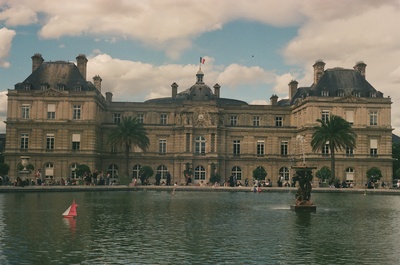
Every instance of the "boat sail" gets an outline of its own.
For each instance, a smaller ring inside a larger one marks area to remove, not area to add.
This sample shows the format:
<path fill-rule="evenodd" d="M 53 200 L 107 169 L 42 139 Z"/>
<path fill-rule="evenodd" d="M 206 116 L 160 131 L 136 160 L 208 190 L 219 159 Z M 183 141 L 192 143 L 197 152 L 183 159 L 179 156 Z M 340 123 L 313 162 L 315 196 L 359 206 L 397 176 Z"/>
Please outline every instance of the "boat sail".
<path fill-rule="evenodd" d="M 62 214 L 64 218 L 73 218 L 77 216 L 76 206 L 77 208 L 78 206 L 79 205 L 75 203 L 75 198 L 72 202 L 72 203 L 63 214 Z"/>

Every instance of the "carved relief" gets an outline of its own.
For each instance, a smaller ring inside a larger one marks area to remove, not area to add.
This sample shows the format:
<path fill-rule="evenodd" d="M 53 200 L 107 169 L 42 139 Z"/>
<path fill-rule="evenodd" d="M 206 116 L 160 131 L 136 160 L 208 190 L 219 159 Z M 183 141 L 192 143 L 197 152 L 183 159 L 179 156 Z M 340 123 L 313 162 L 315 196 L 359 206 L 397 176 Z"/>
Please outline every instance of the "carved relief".
<path fill-rule="evenodd" d="M 46 89 L 48 90 L 41 91 L 37 93 L 34 94 L 37 96 L 53 96 L 51 97 L 65 96 L 66 94 L 67 93 L 63 93 L 57 90 L 51 89 Z"/>

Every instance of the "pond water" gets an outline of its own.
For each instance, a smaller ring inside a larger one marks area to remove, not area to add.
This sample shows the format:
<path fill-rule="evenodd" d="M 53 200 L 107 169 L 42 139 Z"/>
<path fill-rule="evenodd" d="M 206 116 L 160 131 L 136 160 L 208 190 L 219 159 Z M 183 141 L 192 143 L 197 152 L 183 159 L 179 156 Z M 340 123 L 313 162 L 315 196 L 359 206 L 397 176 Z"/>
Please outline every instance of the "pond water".
<path fill-rule="evenodd" d="M 400 240 L 400 200 L 398 196 L 322 193 L 313 194 L 313 200 L 317 206 L 317 213 L 295 213 L 289 209 L 294 200 L 294 192 L 274 193 L 177 191 L 173 197 L 169 191 L 147 191 L 60 192 L 16 193 L 0 194 L 0 264 L 400 264 L 399 244 Z M 74 198 L 79 205 L 77 219 L 64 219 L 61 215 Z"/>

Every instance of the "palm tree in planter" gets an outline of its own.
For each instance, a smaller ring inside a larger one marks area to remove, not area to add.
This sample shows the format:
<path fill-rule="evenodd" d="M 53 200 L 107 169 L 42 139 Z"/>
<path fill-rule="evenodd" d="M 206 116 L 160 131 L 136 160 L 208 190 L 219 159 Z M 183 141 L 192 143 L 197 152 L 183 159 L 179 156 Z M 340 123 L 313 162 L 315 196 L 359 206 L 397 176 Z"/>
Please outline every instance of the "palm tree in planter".
<path fill-rule="evenodd" d="M 147 135 L 146 131 L 143 125 L 139 120 L 134 117 L 127 116 L 129 117 L 122 117 L 122 119 L 118 126 L 112 130 L 108 136 L 108 140 L 109 144 L 114 145 L 120 145 L 123 147 L 125 154 L 125 176 L 129 176 L 129 156 L 131 148 L 138 147 L 144 151 L 148 148 L 149 144 L 149 139 Z"/>
<path fill-rule="evenodd" d="M 353 129 L 352 130 L 351 124 L 341 117 L 336 115 L 332 115 L 325 121 L 319 119 L 316 121 L 320 123 L 320 125 L 314 127 L 315 130 L 312 136 L 311 144 L 313 152 L 324 149 L 327 144 L 329 148 L 331 167 L 331 178 L 333 181 L 336 177 L 335 172 L 335 152 L 343 149 L 356 147 L 356 138 L 357 136 Z"/>

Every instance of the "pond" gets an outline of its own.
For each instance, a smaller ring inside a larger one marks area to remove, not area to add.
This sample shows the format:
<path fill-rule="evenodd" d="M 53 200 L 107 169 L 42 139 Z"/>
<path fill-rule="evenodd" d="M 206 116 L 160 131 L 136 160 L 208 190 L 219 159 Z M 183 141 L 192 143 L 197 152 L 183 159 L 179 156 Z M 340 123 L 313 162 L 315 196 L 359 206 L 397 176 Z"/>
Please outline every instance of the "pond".
<path fill-rule="evenodd" d="M 203 191 L 177 191 L 173 197 L 170 191 L 147 191 L 40 192 L 0 194 L 0 264 L 400 264 L 398 247 L 400 240 L 400 200 L 398 196 L 333 193 L 313 193 L 313 200 L 317 206 L 317 213 L 297 213 L 290 210 L 290 206 L 294 201 L 294 192 L 266 193 Z M 77 219 L 65 219 L 61 215 L 74 198 L 79 205 Z"/>

